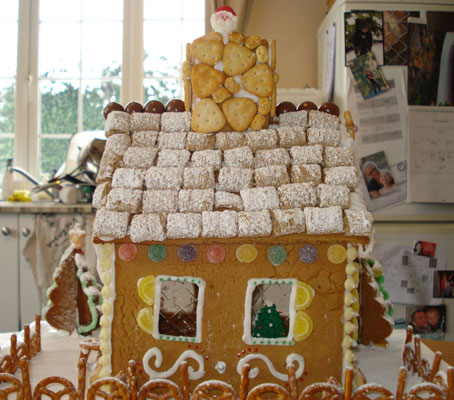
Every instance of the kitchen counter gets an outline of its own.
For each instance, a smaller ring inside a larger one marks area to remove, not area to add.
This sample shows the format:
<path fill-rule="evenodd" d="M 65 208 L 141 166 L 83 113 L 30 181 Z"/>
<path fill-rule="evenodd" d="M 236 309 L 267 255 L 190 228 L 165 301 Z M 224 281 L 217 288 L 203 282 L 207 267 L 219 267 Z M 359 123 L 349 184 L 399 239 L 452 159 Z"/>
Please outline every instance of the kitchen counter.
<path fill-rule="evenodd" d="M 0 213 L 10 213 L 8 214 L 20 213 L 82 213 L 86 214 L 95 213 L 95 209 L 91 203 L 65 204 L 57 202 L 14 202 L 0 201 Z"/>

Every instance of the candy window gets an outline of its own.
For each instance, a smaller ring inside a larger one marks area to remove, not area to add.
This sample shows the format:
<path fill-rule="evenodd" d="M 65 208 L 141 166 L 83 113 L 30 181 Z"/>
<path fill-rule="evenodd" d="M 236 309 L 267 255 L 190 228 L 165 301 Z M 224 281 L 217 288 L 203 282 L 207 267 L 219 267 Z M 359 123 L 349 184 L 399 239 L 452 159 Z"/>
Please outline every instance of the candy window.
<path fill-rule="evenodd" d="M 154 335 L 157 339 L 173 341 L 201 342 L 201 326 L 203 307 L 203 301 L 205 285 L 204 280 L 200 278 L 188 277 L 158 276 L 156 283 L 156 299 L 160 299 L 155 304 L 155 319 L 154 323 L 157 328 Z"/>
<path fill-rule="evenodd" d="M 245 306 L 245 315 L 243 340 L 248 344 L 261 345 L 293 345 L 293 327 L 295 316 L 295 298 L 296 294 L 297 280 L 293 279 L 278 280 L 270 279 L 251 279 L 248 283 Z"/>

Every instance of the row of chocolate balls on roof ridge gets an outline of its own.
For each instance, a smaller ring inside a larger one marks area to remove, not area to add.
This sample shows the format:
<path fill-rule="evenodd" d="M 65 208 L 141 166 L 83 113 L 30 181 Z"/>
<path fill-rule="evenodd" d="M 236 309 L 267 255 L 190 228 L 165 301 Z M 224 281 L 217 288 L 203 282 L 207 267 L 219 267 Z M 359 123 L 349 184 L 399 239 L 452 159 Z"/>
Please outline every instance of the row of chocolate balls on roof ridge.
<path fill-rule="evenodd" d="M 136 101 L 131 101 L 124 107 L 119 103 L 115 102 L 111 102 L 106 105 L 103 111 L 103 115 L 107 119 L 108 114 L 112 111 L 125 111 L 130 114 L 137 112 L 141 113 L 143 112 L 159 114 L 166 112 L 185 112 L 185 105 L 183 101 L 178 99 L 170 100 L 164 107 L 163 103 L 157 100 L 152 100 L 143 105 Z M 276 108 L 276 115 L 278 116 L 284 113 L 304 110 L 308 112 L 313 110 L 317 110 L 323 112 L 339 117 L 339 108 L 335 103 L 329 102 L 325 102 L 318 107 L 312 101 L 304 101 L 296 107 L 292 102 L 285 101 L 278 104 Z"/>

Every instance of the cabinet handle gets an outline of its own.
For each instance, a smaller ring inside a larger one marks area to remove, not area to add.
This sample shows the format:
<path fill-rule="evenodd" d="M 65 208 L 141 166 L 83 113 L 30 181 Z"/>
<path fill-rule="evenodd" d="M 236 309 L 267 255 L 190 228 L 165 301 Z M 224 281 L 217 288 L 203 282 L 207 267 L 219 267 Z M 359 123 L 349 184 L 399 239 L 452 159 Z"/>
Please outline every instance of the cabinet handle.
<path fill-rule="evenodd" d="M 28 237 L 30 235 L 31 231 L 29 228 L 24 228 L 23 227 L 22 232 L 23 237 Z"/>
<path fill-rule="evenodd" d="M 9 227 L 5 226 L 4 225 L 1 229 L 1 231 L 4 236 L 8 236 L 11 235 L 11 231 Z"/>

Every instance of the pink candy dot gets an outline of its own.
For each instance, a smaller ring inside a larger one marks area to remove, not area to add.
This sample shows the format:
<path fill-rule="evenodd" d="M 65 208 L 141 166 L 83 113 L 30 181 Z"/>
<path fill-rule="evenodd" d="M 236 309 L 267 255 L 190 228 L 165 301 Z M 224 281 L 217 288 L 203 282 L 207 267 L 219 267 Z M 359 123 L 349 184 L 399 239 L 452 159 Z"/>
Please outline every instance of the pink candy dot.
<path fill-rule="evenodd" d="M 126 262 L 134 260 L 137 254 L 137 249 L 135 245 L 131 244 L 123 244 L 119 247 L 118 251 L 118 255 L 121 260 Z"/>
<path fill-rule="evenodd" d="M 225 255 L 225 251 L 223 247 L 219 245 L 213 245 L 208 248 L 207 253 L 207 257 L 210 262 L 216 264 L 221 263 L 224 261 Z"/>

